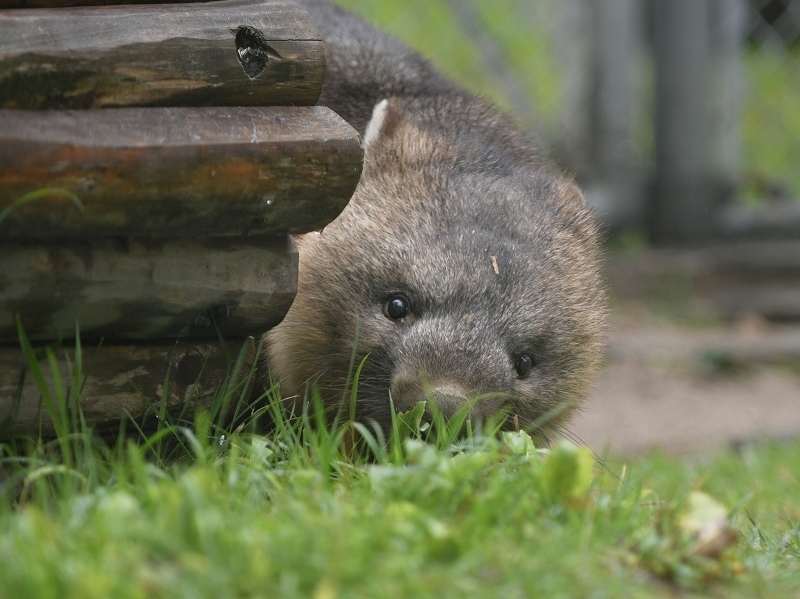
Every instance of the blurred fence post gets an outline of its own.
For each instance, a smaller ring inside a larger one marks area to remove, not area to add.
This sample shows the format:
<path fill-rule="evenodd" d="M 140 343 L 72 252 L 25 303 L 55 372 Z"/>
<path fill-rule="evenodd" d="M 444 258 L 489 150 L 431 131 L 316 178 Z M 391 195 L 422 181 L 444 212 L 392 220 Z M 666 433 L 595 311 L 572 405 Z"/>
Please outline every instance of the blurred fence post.
<path fill-rule="evenodd" d="M 614 232 L 642 221 L 643 201 L 641 171 L 634 138 L 634 87 L 632 79 L 639 54 L 640 0 L 596 0 L 592 3 L 594 40 L 593 83 L 591 110 L 592 115 L 593 161 L 597 168 L 596 181 L 588 190 L 588 195 L 608 227 Z"/>
<path fill-rule="evenodd" d="M 711 8 L 710 139 L 710 159 L 714 174 L 714 196 L 720 200 L 730 200 L 740 180 L 743 160 L 742 153 L 741 123 L 745 82 L 743 61 L 747 12 L 747 0 L 712 0 Z"/>
<path fill-rule="evenodd" d="M 584 178 L 592 170 L 590 114 L 588 108 L 591 102 L 592 24 L 590 0 L 562 0 L 556 4 L 557 33 L 553 41 L 561 75 L 561 91 L 562 103 L 555 151 L 561 164 Z"/>
<path fill-rule="evenodd" d="M 708 94 L 710 11 L 709 0 L 654 0 L 654 36 L 656 71 L 656 170 L 651 235 L 654 242 L 696 245 L 704 241 L 711 228 L 712 200 L 710 190 L 708 139 Z"/>

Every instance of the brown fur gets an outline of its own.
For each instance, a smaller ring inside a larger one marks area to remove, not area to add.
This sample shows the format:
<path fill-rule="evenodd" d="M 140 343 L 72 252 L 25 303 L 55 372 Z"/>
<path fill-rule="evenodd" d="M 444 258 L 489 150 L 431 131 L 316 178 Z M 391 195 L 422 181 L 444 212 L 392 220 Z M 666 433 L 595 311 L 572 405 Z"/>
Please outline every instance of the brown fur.
<path fill-rule="evenodd" d="M 283 396 L 301 402 L 312 383 L 318 385 L 327 405 L 335 405 L 344 398 L 354 355 L 356 366 L 367 355 L 358 390 L 358 418 L 389 426 L 389 395 L 398 409 L 406 410 L 431 394 L 446 415 L 474 400 L 473 417 L 484 418 L 502 410 L 528 426 L 554 410 L 549 427 L 560 425 L 585 394 L 599 368 L 606 303 L 600 279 L 597 229 L 574 182 L 554 172 L 508 121 L 479 100 L 456 88 L 407 48 L 366 26 L 359 18 L 318 0 L 303 0 L 325 36 L 331 68 L 321 100 L 343 113 L 363 133 L 370 116 L 352 107 L 364 103 L 355 83 L 364 86 L 370 108 L 386 96 L 381 126 L 371 130 L 361 182 L 343 214 L 321 232 L 297 237 L 300 261 L 298 295 L 283 323 L 267 334 L 267 362 L 272 378 L 280 381 Z M 386 302 L 398 291 L 411 301 L 411 313 L 400 321 L 387 317 Z M 535 364 L 526 379 L 517 376 L 514 364 L 521 354 L 533 355 Z M 363 72 L 349 73 L 347 65 L 362 65 L 374 59 L 371 85 Z"/>

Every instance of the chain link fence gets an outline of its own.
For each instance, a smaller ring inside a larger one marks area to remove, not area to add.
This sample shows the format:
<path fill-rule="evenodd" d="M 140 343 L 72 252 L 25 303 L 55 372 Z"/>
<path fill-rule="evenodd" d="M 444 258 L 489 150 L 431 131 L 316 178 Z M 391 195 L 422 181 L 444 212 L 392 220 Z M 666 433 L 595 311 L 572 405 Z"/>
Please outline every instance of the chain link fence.
<path fill-rule="evenodd" d="M 747 75 L 747 84 L 742 121 L 742 131 L 744 152 L 743 169 L 743 198 L 751 203 L 766 198 L 774 202 L 800 198 L 800 0 L 751 0 L 746 29 L 746 44 L 742 53 Z"/>
<path fill-rule="evenodd" d="M 513 115 L 565 170 L 573 172 L 587 190 L 587 197 L 614 230 L 653 227 L 653 219 L 695 220 L 700 224 L 686 234 L 666 229 L 666 241 L 707 234 L 707 222 L 719 219 L 723 227 L 753 230 L 750 213 L 759 214 L 762 233 L 773 223 L 800 236 L 800 52 L 800 0 L 494 0 L 338 0 L 378 26 L 393 33 L 423 53 L 450 76 Z M 680 214 L 654 210 L 661 197 Z M 711 218 L 710 211 L 725 208 L 735 211 L 723 219 Z M 675 177 L 688 181 L 674 188 Z"/>

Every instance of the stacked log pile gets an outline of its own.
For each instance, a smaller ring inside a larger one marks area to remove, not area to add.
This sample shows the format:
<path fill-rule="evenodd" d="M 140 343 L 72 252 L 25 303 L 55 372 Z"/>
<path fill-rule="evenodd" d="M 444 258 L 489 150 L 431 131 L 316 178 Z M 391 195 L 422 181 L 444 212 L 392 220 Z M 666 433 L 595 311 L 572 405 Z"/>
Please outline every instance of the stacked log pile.
<path fill-rule="evenodd" d="M 56 356 L 65 382 L 77 324 L 84 352 L 85 380 L 81 402 L 90 423 L 103 428 L 129 413 L 136 417 L 166 392 L 169 407 L 210 398 L 225 374 L 226 356 L 218 336 L 226 338 L 234 357 L 241 348 L 252 363 L 259 335 L 282 320 L 296 292 L 297 253 L 289 235 L 321 229 L 342 211 L 358 182 L 363 157 L 358 134 L 333 111 L 315 106 L 324 76 L 324 48 L 314 22 L 294 4 L 279 0 L 244 0 L 138 5 L 87 0 L 0 0 L 0 436 L 52 433 L 51 423 L 42 416 L 40 391 L 25 367 L 18 337 L 17 320 L 36 347 L 61 341 Z"/>

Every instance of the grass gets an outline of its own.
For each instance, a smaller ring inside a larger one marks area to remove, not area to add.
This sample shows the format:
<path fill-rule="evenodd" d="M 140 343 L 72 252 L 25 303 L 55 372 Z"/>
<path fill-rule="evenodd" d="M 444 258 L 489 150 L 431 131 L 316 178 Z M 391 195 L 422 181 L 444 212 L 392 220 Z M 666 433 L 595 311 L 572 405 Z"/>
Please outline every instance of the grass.
<path fill-rule="evenodd" d="M 69 190 L 61 188 L 41 188 L 23 195 L 0 211 L 0 224 L 14 211 L 31 202 L 46 198 L 61 198 L 71 201 L 81 212 L 84 208 L 79 198 Z"/>
<path fill-rule="evenodd" d="M 588 451 L 563 444 L 539 451 L 524 433 L 454 435 L 460 423 L 420 431 L 419 413 L 398 416 L 391 439 L 346 418 L 330 426 L 314 404 L 293 420 L 284 417 L 273 389 L 268 407 L 276 422 L 271 435 L 257 435 L 247 423 L 236 432 L 223 429 L 220 405 L 243 395 L 223 382 L 224 393 L 211 411 L 199 411 L 192 424 L 167 419 L 155 434 L 106 445 L 84 425 L 75 399 L 83 379 L 80 344 L 75 345 L 70 379 L 47 389 L 52 401 L 45 407 L 64 426 L 55 442 L 33 438 L 0 448 L 0 598 L 75 597 L 316 597 L 641 597 L 664 596 L 800 597 L 800 444 L 755 446 L 707 460 L 679 462 L 658 454 L 626 463 L 595 459 Z M 36 374 L 37 357 L 26 349 L 28 367 Z M 703 549 L 703 534 L 719 545 L 718 550 Z M 364 441 L 353 444 L 354 429 Z"/>

